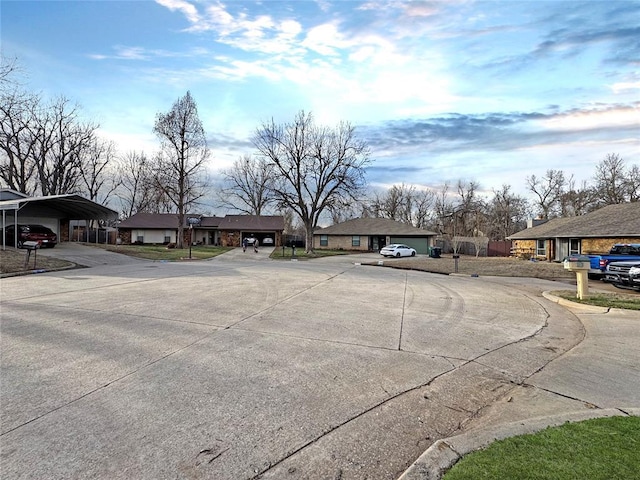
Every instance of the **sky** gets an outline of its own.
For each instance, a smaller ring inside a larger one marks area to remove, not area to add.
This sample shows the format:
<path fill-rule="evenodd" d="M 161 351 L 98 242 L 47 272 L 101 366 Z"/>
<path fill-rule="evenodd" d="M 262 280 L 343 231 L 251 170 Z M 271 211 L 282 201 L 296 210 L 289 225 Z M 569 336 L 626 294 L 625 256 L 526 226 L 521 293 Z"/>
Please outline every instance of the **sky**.
<path fill-rule="evenodd" d="M 0 6 L 2 55 L 16 58 L 27 76 L 27 88 L 52 98 L 61 94 L 78 103 L 87 118 L 100 123 L 100 135 L 115 142 L 120 153 L 136 150 L 152 154 L 160 145 L 152 130 L 156 114 L 168 112 L 175 101 L 189 90 L 194 98 L 212 151 L 210 167 L 214 176 L 241 156 L 254 153 L 251 137 L 263 122 L 287 123 L 301 110 L 312 113 L 318 124 L 332 127 L 347 120 L 370 146 L 372 161 L 366 176 L 372 189 L 403 184 L 439 190 L 445 182 L 476 181 L 487 195 L 509 184 L 514 192 L 527 196 L 526 177 L 543 176 L 548 169 L 562 170 L 578 182 L 591 180 L 597 164 L 609 153 L 618 153 L 628 165 L 640 164 L 640 1 L 490 1 L 480 0 L 404 1 L 296 0 L 292 1 L 128 0 L 61 1 L 3 0 Z"/>

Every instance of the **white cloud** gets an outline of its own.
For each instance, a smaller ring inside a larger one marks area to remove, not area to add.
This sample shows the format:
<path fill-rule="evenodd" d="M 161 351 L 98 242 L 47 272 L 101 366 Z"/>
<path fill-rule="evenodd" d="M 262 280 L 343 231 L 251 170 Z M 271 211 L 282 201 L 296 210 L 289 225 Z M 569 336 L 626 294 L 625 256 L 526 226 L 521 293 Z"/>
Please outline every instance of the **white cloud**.
<path fill-rule="evenodd" d="M 608 127 L 638 126 L 640 129 L 640 109 L 636 108 L 615 108 L 604 110 L 593 110 L 583 111 L 556 116 L 551 119 L 543 121 L 542 124 L 546 128 L 554 130 L 581 130 L 594 129 Z"/>
<path fill-rule="evenodd" d="M 622 82 L 611 85 L 611 90 L 616 94 L 627 91 L 632 90 L 636 90 L 640 89 L 640 82 Z"/>
<path fill-rule="evenodd" d="M 173 11 L 179 11 L 184 14 L 189 21 L 193 23 L 197 23 L 200 18 L 197 11 L 196 7 L 188 2 L 183 0 L 156 0 L 157 3 Z"/>
<path fill-rule="evenodd" d="M 304 47 L 323 55 L 338 55 L 339 51 L 346 48 L 350 45 L 339 31 L 335 23 L 327 23 L 311 28 L 308 32 L 302 44 Z"/>

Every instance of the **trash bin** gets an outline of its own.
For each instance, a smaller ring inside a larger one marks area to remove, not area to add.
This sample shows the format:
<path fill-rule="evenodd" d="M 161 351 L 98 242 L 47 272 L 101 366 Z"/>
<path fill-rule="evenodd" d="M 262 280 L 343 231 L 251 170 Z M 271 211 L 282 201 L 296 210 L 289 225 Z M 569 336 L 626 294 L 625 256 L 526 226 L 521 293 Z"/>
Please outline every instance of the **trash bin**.
<path fill-rule="evenodd" d="M 429 247 L 429 256 L 432 258 L 440 258 L 441 256 L 441 248 L 439 247 Z"/>

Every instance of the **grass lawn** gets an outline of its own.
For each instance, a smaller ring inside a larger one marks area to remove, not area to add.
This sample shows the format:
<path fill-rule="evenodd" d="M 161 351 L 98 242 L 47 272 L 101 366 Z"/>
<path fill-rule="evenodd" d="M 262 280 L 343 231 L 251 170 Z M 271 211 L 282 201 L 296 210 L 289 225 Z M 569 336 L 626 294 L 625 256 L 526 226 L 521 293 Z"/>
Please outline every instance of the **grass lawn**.
<path fill-rule="evenodd" d="M 610 308 L 616 308 L 634 310 L 640 310 L 640 294 L 631 292 L 627 293 L 619 292 L 621 293 L 595 293 L 587 295 L 586 297 L 582 299 L 576 298 L 576 291 L 564 291 L 550 292 L 557 296 L 573 302 Z"/>
<path fill-rule="evenodd" d="M 468 454 L 443 476 L 443 480 L 503 480 L 508 479 L 529 480 L 587 480 L 640 479 L 640 417 L 610 417 L 565 424 L 559 427 L 549 428 L 535 434 L 518 436 L 495 442 L 484 450 Z"/>
<path fill-rule="evenodd" d="M 284 247 L 284 255 L 282 247 L 276 247 L 270 257 L 273 259 L 283 259 L 287 260 L 292 258 L 303 259 L 309 259 L 340 255 L 346 255 L 353 254 L 354 252 L 342 250 L 316 250 L 310 254 L 307 254 L 303 248 L 296 248 L 294 257 L 291 247 Z"/>
<path fill-rule="evenodd" d="M 231 250 L 231 247 L 221 247 L 200 245 L 182 249 L 172 248 L 168 248 L 163 245 L 109 245 L 98 247 L 102 248 L 106 248 L 107 250 L 135 257 L 153 260 L 176 261 L 188 259 L 199 259 L 199 260 L 211 258 Z"/>

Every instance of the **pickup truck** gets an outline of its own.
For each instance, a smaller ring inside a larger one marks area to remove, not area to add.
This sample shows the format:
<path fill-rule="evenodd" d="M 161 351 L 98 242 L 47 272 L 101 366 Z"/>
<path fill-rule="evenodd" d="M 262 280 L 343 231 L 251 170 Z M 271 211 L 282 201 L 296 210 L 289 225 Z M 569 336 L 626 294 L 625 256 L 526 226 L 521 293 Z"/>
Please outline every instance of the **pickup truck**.
<path fill-rule="evenodd" d="M 618 288 L 635 290 L 640 292 L 640 261 L 626 261 L 624 262 L 610 262 L 607 267 L 605 274 L 604 280 Z"/>
<path fill-rule="evenodd" d="M 602 278 L 604 275 L 608 264 L 612 262 L 627 261 L 640 261 L 640 244 L 615 244 L 608 254 L 598 255 L 588 255 L 590 259 L 590 263 L 589 278 Z"/>

